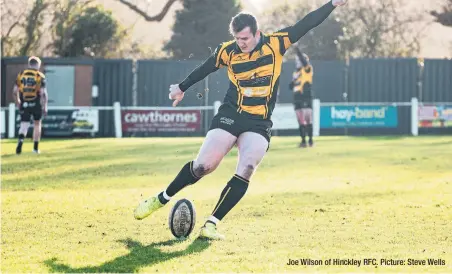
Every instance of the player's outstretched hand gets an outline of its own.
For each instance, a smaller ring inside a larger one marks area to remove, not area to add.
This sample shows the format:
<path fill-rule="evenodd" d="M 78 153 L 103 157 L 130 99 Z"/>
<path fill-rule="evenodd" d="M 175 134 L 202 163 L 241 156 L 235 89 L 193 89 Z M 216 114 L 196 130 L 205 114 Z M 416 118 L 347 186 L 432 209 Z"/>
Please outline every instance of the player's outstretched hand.
<path fill-rule="evenodd" d="M 172 84 L 174 85 L 170 85 L 169 91 L 170 91 L 169 95 L 169 99 L 174 101 L 172 105 L 174 106 L 172 107 L 176 107 L 178 103 L 182 100 L 184 96 L 184 92 L 179 88 L 179 84 Z"/>
<path fill-rule="evenodd" d="M 332 2 L 333 6 L 337 6 L 335 7 L 345 5 L 347 2 L 347 0 L 332 0 Z"/>

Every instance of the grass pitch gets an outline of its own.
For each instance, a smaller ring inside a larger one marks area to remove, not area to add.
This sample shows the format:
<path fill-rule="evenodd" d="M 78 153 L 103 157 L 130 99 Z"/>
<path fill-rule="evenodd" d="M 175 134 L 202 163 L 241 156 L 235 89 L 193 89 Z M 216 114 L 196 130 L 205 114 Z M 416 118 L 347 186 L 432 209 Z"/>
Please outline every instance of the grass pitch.
<path fill-rule="evenodd" d="M 133 210 L 139 201 L 164 189 L 185 163 L 195 157 L 203 138 L 147 138 L 60 140 L 44 140 L 41 144 L 42 155 L 31 154 L 32 142 L 27 138 L 22 156 L 14 156 L 15 140 L 1 140 L 1 272 L 277 272 L 452 272 L 452 137 L 390 137 L 384 138 L 322 137 L 317 139 L 316 148 L 297 149 L 298 137 L 274 137 L 269 151 L 252 180 L 244 198 L 224 219 L 218 229 L 228 237 L 223 243 L 193 240 L 175 241 L 167 226 L 168 211 L 178 198 L 188 198 L 194 202 L 198 216 L 193 237 L 211 212 L 224 186 L 235 172 L 237 149 L 233 149 L 215 172 L 181 192 L 164 208 L 151 217 L 138 221 L 133 218 Z M 336 265 L 334 259 L 349 260 L 359 261 L 360 265 Z M 322 265 L 301 265 L 300 259 L 320 260 Z M 439 265 L 429 265 L 428 259 L 438 259 Z M 403 265 L 387 265 L 400 259 Z M 364 259 L 376 259 L 365 266 Z M 299 265 L 287 265 L 290 259 Z"/>

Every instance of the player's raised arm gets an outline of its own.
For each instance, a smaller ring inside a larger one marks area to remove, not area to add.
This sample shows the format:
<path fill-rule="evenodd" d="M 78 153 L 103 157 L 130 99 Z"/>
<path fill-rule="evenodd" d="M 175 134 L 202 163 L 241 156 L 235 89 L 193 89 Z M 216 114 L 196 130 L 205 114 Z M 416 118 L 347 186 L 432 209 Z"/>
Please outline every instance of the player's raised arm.
<path fill-rule="evenodd" d="M 215 66 L 216 61 L 213 53 L 212 55 L 190 73 L 179 85 L 180 89 L 184 92 L 190 87 L 204 78 L 211 73 L 212 73 L 219 69 L 219 68 Z"/>
<path fill-rule="evenodd" d="M 224 47 L 222 44 L 216 48 L 215 52 L 210 55 L 203 63 L 196 68 L 179 84 L 170 85 L 169 94 L 169 98 L 174 101 L 172 106 L 175 106 L 183 99 L 185 91 L 198 82 L 203 79 L 208 75 L 216 71 L 224 65 L 224 61 L 222 57 L 222 50 Z"/>
<path fill-rule="evenodd" d="M 348 0 L 332 0 L 327 3 L 318 9 L 311 12 L 302 19 L 292 26 L 291 26 L 283 30 L 288 32 L 289 38 L 292 44 L 298 41 L 302 37 L 309 31 L 314 28 L 320 24 L 329 16 L 336 6 L 341 6 L 345 4 Z"/>
<path fill-rule="evenodd" d="M 300 51 L 298 47 L 295 47 L 295 51 L 297 55 L 297 56 L 301 63 L 303 67 L 305 67 L 309 65 L 308 60 L 304 54 Z"/>
<path fill-rule="evenodd" d="M 215 57 L 212 55 L 207 59 L 199 66 L 192 71 L 180 84 L 176 84 L 170 85 L 169 91 L 170 91 L 169 95 L 169 99 L 174 100 L 173 104 L 174 108 L 184 97 L 184 92 L 190 87 L 204 78 L 211 73 L 219 69 L 215 65 Z"/>

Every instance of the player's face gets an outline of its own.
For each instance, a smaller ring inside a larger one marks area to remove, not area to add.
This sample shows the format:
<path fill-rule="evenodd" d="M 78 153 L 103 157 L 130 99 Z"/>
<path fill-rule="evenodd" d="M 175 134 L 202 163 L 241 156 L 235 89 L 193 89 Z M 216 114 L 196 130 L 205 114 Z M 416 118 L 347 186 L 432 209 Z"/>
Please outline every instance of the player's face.
<path fill-rule="evenodd" d="M 251 52 L 256 46 L 260 39 L 260 31 L 258 30 L 254 36 L 252 33 L 250 27 L 246 27 L 241 31 L 234 34 L 235 40 L 242 52 L 247 53 Z"/>

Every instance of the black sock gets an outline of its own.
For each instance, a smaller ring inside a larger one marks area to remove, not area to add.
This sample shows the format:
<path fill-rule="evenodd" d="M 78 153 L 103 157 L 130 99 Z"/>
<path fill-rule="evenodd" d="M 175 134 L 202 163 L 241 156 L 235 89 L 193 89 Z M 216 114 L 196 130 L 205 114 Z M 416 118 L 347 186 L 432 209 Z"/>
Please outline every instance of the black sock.
<path fill-rule="evenodd" d="M 168 203 L 170 201 L 168 200 L 165 198 L 164 199 L 163 192 L 162 192 L 158 194 L 158 198 L 161 203 L 164 204 Z"/>
<path fill-rule="evenodd" d="M 18 144 L 21 145 L 22 145 L 22 144 L 24 140 L 24 136 L 25 138 L 24 134 L 19 134 L 18 139 Z"/>
<path fill-rule="evenodd" d="M 228 183 L 222 192 L 219 200 L 212 214 L 216 218 L 221 221 L 226 214 L 235 206 L 246 193 L 248 187 L 249 181 L 235 174 Z"/>
<path fill-rule="evenodd" d="M 312 141 L 313 131 L 313 129 L 312 124 L 308 124 L 307 127 L 307 133 L 309 137 L 309 140 Z"/>
<path fill-rule="evenodd" d="M 22 146 L 24 141 L 24 134 L 19 134 L 18 142 L 17 145 L 16 150 L 16 154 L 20 154 L 22 150 Z"/>
<path fill-rule="evenodd" d="M 196 177 L 193 172 L 193 161 L 191 161 L 184 165 L 184 166 L 176 177 L 170 184 L 166 190 L 166 194 L 171 197 L 178 193 L 181 190 L 185 187 L 192 184 L 196 183 L 201 178 Z M 165 204 L 169 201 L 163 197 L 163 192 L 161 192 L 158 196 L 159 199 L 161 203 Z"/>
<path fill-rule="evenodd" d="M 303 132 L 304 130 L 302 125 L 299 125 L 299 132 L 301 139 L 304 134 Z"/>
<path fill-rule="evenodd" d="M 304 125 L 300 125 L 299 127 L 300 135 L 301 139 L 302 137 L 302 142 L 305 142 L 306 132 L 306 126 Z"/>
<path fill-rule="evenodd" d="M 34 150 L 38 150 L 39 141 L 34 141 Z"/>

